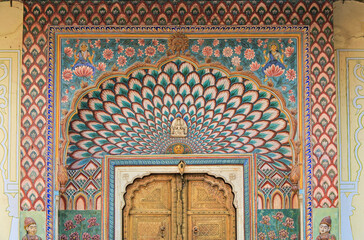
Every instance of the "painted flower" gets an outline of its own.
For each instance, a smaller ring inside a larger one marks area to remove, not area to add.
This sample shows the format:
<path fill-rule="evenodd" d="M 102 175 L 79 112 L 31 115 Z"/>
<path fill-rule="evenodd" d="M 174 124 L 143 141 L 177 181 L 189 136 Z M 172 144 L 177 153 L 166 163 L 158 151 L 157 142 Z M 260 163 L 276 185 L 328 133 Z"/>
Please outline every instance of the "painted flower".
<path fill-rule="evenodd" d="M 67 235 L 63 234 L 59 236 L 59 240 L 68 240 L 68 239 Z"/>
<path fill-rule="evenodd" d="M 254 58 L 255 56 L 255 52 L 254 50 L 249 48 L 250 49 L 246 49 L 244 53 L 244 57 L 248 60 L 250 60 Z"/>
<path fill-rule="evenodd" d="M 258 235 L 258 239 L 261 240 L 265 240 L 266 238 L 266 234 L 262 232 L 261 231 Z"/>
<path fill-rule="evenodd" d="M 160 44 L 159 46 L 158 44 L 157 50 L 160 52 L 164 52 L 165 50 L 165 45 Z"/>
<path fill-rule="evenodd" d="M 271 225 L 269 221 L 270 221 L 270 217 L 267 215 L 265 216 L 263 216 L 261 221 L 260 222 L 261 224 L 270 225 Z"/>
<path fill-rule="evenodd" d="M 291 218 L 287 217 L 285 221 L 285 223 L 283 223 L 283 225 L 289 228 L 294 228 L 294 220 Z"/>
<path fill-rule="evenodd" d="M 129 47 L 125 49 L 125 53 L 128 57 L 132 57 L 135 53 L 135 49 L 131 47 Z"/>
<path fill-rule="evenodd" d="M 276 235 L 274 231 L 269 231 L 268 234 L 268 238 L 271 239 L 276 239 Z"/>
<path fill-rule="evenodd" d="M 234 57 L 233 57 L 231 61 L 234 66 L 239 66 L 241 61 L 240 58 L 241 57 L 236 56 Z"/>
<path fill-rule="evenodd" d="M 101 239 L 100 235 L 97 234 L 93 236 L 92 239 L 93 240 L 100 240 Z"/>
<path fill-rule="evenodd" d="M 117 43 L 121 40 L 118 38 L 114 40 L 116 41 L 115 42 Z"/>
<path fill-rule="evenodd" d="M 106 39 L 106 43 L 109 43 L 110 41 L 110 39 Z"/>
<path fill-rule="evenodd" d="M 241 51 L 242 47 L 240 44 L 238 47 L 237 45 L 234 49 L 235 53 L 239 55 L 240 53 L 241 55 Z"/>
<path fill-rule="evenodd" d="M 70 87 L 71 90 L 75 90 L 75 86 L 73 85 L 71 86 Z"/>
<path fill-rule="evenodd" d="M 145 53 L 146 55 L 151 57 L 155 55 L 156 51 L 156 49 L 154 47 L 150 46 L 149 46 L 145 49 Z"/>
<path fill-rule="evenodd" d="M 62 77 L 65 81 L 69 81 L 72 80 L 73 76 L 72 74 L 72 70 L 68 68 L 66 68 L 62 73 Z"/>
<path fill-rule="evenodd" d="M 216 57 L 220 57 L 220 53 L 219 49 L 218 49 L 214 51 L 214 56 Z"/>
<path fill-rule="evenodd" d="M 250 37 L 247 41 L 248 43 L 252 43 L 252 39 Z"/>
<path fill-rule="evenodd" d="M 294 48 L 290 46 L 288 46 L 287 48 L 286 46 L 284 53 L 286 57 L 290 57 L 294 52 Z"/>
<path fill-rule="evenodd" d="M 283 229 L 279 231 L 279 237 L 282 239 L 284 239 L 288 237 L 288 233 L 287 230 Z"/>
<path fill-rule="evenodd" d="M 93 72 L 92 68 L 87 66 L 80 66 L 76 68 L 75 67 L 74 73 L 76 76 L 81 77 L 88 77 L 92 76 Z"/>
<path fill-rule="evenodd" d="M 193 45 L 192 47 L 192 51 L 197 53 L 199 50 L 199 46 L 197 45 Z"/>
<path fill-rule="evenodd" d="M 143 55 L 145 53 L 140 49 L 138 49 L 138 53 L 137 56 L 139 57 Z"/>
<path fill-rule="evenodd" d="M 76 227 L 73 222 L 72 220 L 68 220 L 64 223 L 65 229 L 63 230 L 68 231 Z"/>
<path fill-rule="evenodd" d="M 138 43 L 140 46 L 144 46 L 145 44 L 145 40 L 144 39 L 140 39 L 139 38 Z"/>
<path fill-rule="evenodd" d="M 66 42 L 65 40 L 66 44 L 70 44 L 70 40 L 66 40 Z"/>
<path fill-rule="evenodd" d="M 241 39 L 236 39 L 236 41 L 240 43 L 241 41 Z"/>
<path fill-rule="evenodd" d="M 213 44 L 214 47 L 218 45 L 219 44 L 219 40 L 218 39 L 214 39 Z"/>
<path fill-rule="evenodd" d="M 282 39 L 278 39 L 278 42 L 281 43 L 282 41 Z"/>
<path fill-rule="evenodd" d="M 296 73 L 294 69 L 290 69 L 288 70 L 287 71 L 285 75 L 286 77 L 289 81 L 292 81 L 296 79 Z"/>
<path fill-rule="evenodd" d="M 101 41 L 100 40 L 96 40 L 94 44 L 95 46 L 96 47 L 100 49 L 101 47 Z"/>
<path fill-rule="evenodd" d="M 91 218 L 87 220 L 89 224 L 88 227 L 89 228 L 94 227 L 92 226 L 97 226 L 100 224 L 95 221 L 97 221 L 96 217 L 91 217 Z"/>
<path fill-rule="evenodd" d="M 255 71 L 259 69 L 260 68 L 260 64 L 256 61 L 255 61 L 251 63 L 250 66 L 250 71 L 254 72 Z"/>
<path fill-rule="evenodd" d="M 202 53 L 203 55 L 209 57 L 210 55 L 211 57 L 213 53 L 213 49 L 209 46 L 207 46 L 202 49 Z"/>
<path fill-rule="evenodd" d="M 78 214 L 74 216 L 74 220 L 76 221 L 76 224 L 79 224 L 87 218 L 83 218 L 82 214 Z"/>
<path fill-rule="evenodd" d="M 297 235 L 296 234 L 292 234 L 290 238 L 291 240 L 295 240 L 298 239 Z"/>
<path fill-rule="evenodd" d="M 288 41 L 288 44 L 291 44 L 293 42 L 290 38 Z"/>
<path fill-rule="evenodd" d="M 118 52 L 117 50 L 118 54 L 121 54 L 122 53 L 124 49 L 123 46 L 119 45 L 118 46 Z"/>
<path fill-rule="evenodd" d="M 73 49 L 71 47 L 67 47 L 64 49 L 64 53 L 69 57 L 72 57 L 73 55 Z"/>
<path fill-rule="evenodd" d="M 91 235 L 87 232 L 84 232 L 82 235 L 82 240 L 90 240 L 91 239 Z"/>
<path fill-rule="evenodd" d="M 78 232 L 74 232 L 69 235 L 69 240 L 79 240 L 80 238 L 79 237 L 79 233 Z"/>
<path fill-rule="evenodd" d="M 265 75 L 268 77 L 276 77 L 280 76 L 284 73 L 284 69 L 283 69 L 277 65 L 272 64 L 272 65 L 268 67 L 268 68 L 264 70 Z"/>
<path fill-rule="evenodd" d="M 286 91 L 287 87 L 286 86 L 282 86 L 282 90 L 285 91 Z"/>
<path fill-rule="evenodd" d="M 204 42 L 204 40 L 202 39 L 198 39 L 197 41 L 199 45 L 202 45 Z"/>
<path fill-rule="evenodd" d="M 223 55 L 226 57 L 231 57 L 233 53 L 233 50 L 229 47 L 225 47 L 223 50 Z"/>
<path fill-rule="evenodd" d="M 262 47 L 267 48 L 267 44 L 266 44 Z"/>
<path fill-rule="evenodd" d="M 293 90 L 291 88 L 288 93 L 291 94 L 293 94 Z"/>
<path fill-rule="evenodd" d="M 290 95 L 289 97 L 289 101 L 293 103 L 297 102 L 296 101 L 295 96 L 294 95 Z"/>
<path fill-rule="evenodd" d="M 281 222 L 282 222 L 283 217 L 284 219 L 284 214 L 282 212 L 278 212 L 272 217 L 275 219 Z"/>
<path fill-rule="evenodd" d="M 106 64 L 103 62 L 99 62 L 97 68 L 97 70 L 101 71 L 105 71 L 106 67 Z"/>
<path fill-rule="evenodd" d="M 103 52 L 103 57 L 107 60 L 111 60 L 113 58 L 114 54 L 114 52 L 110 49 L 105 49 Z"/>
<path fill-rule="evenodd" d="M 156 46 L 159 44 L 159 41 L 155 39 L 153 39 L 152 42 L 153 45 Z"/>
<path fill-rule="evenodd" d="M 257 42 L 257 46 L 260 47 L 262 46 L 263 42 L 261 39 L 258 39 Z"/>
<path fill-rule="evenodd" d="M 123 56 L 119 56 L 117 60 L 118 64 L 118 65 L 123 66 L 127 63 L 127 61 L 125 57 Z"/>

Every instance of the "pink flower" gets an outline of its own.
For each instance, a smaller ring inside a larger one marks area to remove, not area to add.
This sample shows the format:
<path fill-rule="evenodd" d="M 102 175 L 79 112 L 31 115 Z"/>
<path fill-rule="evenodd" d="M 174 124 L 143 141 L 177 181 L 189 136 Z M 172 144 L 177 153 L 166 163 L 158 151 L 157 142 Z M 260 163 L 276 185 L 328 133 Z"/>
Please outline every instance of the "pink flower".
<path fill-rule="evenodd" d="M 100 235 L 97 234 L 93 236 L 92 239 L 93 240 L 100 240 L 101 239 Z"/>
<path fill-rule="evenodd" d="M 290 95 L 289 97 L 289 101 L 294 103 L 295 101 L 296 103 L 296 100 L 294 96 L 295 95 Z"/>
<path fill-rule="evenodd" d="M 81 77 L 90 77 L 93 73 L 93 71 L 91 67 L 85 66 L 80 66 L 76 68 L 75 67 L 74 73 L 76 76 Z"/>
<path fill-rule="evenodd" d="M 106 39 L 106 43 L 109 43 L 110 41 L 110 39 Z"/>
<path fill-rule="evenodd" d="M 105 49 L 103 52 L 103 57 L 107 60 L 111 60 L 113 58 L 114 54 L 112 50 L 110 49 Z"/>
<path fill-rule="evenodd" d="M 262 47 L 267 48 L 267 44 L 266 44 Z"/>
<path fill-rule="evenodd" d="M 63 234 L 61 235 L 60 235 L 59 239 L 62 240 L 68 240 L 68 239 L 67 235 Z"/>
<path fill-rule="evenodd" d="M 89 228 L 93 227 L 94 226 L 98 226 L 101 224 L 97 223 L 97 221 L 96 217 L 91 217 L 91 218 L 87 220 L 89 224 L 88 227 Z"/>
<path fill-rule="evenodd" d="M 265 240 L 266 238 L 266 234 L 262 232 L 259 232 L 258 237 L 259 240 Z"/>
<path fill-rule="evenodd" d="M 150 46 L 149 46 L 145 49 L 145 53 L 147 56 L 151 56 L 151 57 L 155 55 L 156 51 L 156 49 L 154 47 Z"/>
<path fill-rule="evenodd" d="M 153 39 L 152 42 L 153 45 L 156 46 L 159 44 L 159 41 L 155 39 Z"/>
<path fill-rule="evenodd" d="M 276 77 L 280 76 L 284 73 L 284 69 L 282 69 L 282 68 L 278 66 L 273 64 L 274 65 L 269 66 L 268 68 L 264 70 L 265 75 L 268 77 Z"/>
<path fill-rule="evenodd" d="M 241 41 L 241 39 L 236 39 L 236 41 L 240 43 Z"/>
<path fill-rule="evenodd" d="M 105 71 L 106 67 L 106 64 L 103 62 L 99 62 L 98 67 L 97 65 L 97 70 L 101 71 Z"/>
<path fill-rule="evenodd" d="M 247 41 L 248 43 L 252 43 L 252 39 L 250 37 Z"/>
<path fill-rule="evenodd" d="M 283 229 L 279 231 L 279 237 L 282 239 L 284 239 L 288 237 L 288 233 L 287 230 Z"/>
<path fill-rule="evenodd" d="M 290 38 L 288 41 L 288 44 L 291 44 L 293 42 Z"/>
<path fill-rule="evenodd" d="M 296 79 L 296 73 L 294 69 L 289 69 L 289 71 L 288 69 L 285 75 L 286 77 L 289 81 L 294 81 L 292 80 Z"/>
<path fill-rule="evenodd" d="M 202 39 L 198 39 L 197 41 L 199 45 L 202 45 L 204 42 L 204 40 Z"/>
<path fill-rule="evenodd" d="M 254 72 L 255 71 L 259 69 L 260 68 L 260 64 L 256 61 L 254 63 L 253 61 L 250 65 L 250 71 Z"/>
<path fill-rule="evenodd" d="M 220 53 L 219 49 L 218 49 L 214 51 L 214 56 L 216 57 L 220 57 Z"/>
<path fill-rule="evenodd" d="M 233 53 L 233 50 L 229 47 L 225 47 L 223 50 L 223 55 L 226 57 L 231 57 Z"/>
<path fill-rule="evenodd" d="M 62 72 L 62 76 L 65 81 L 69 81 L 72 80 L 73 76 L 72 74 L 72 70 L 68 68 L 67 68 Z"/>
<path fill-rule="evenodd" d="M 258 39 L 257 42 L 258 47 L 261 47 L 263 43 L 264 42 L 260 39 Z"/>
<path fill-rule="evenodd" d="M 145 40 L 144 39 L 140 39 L 139 38 L 138 43 L 140 46 L 144 46 L 145 44 Z"/>
<path fill-rule="evenodd" d="M 291 218 L 287 217 L 285 221 L 282 225 L 283 225 L 289 228 L 294 228 L 294 220 Z"/>
<path fill-rule="evenodd" d="M 199 50 L 199 46 L 197 45 L 193 45 L 192 48 L 193 53 L 194 52 L 198 52 Z"/>
<path fill-rule="evenodd" d="M 79 240 L 79 233 L 78 232 L 74 232 L 69 235 L 69 240 Z"/>
<path fill-rule="evenodd" d="M 75 86 L 73 85 L 71 86 L 70 87 L 71 90 L 75 90 Z"/>
<path fill-rule="evenodd" d="M 137 56 L 139 57 L 143 55 L 144 54 L 142 50 L 140 49 L 138 49 L 138 53 Z"/>
<path fill-rule="evenodd" d="M 219 44 L 219 40 L 215 39 L 213 42 L 213 45 L 214 47 L 218 45 Z"/>
<path fill-rule="evenodd" d="M 263 216 L 261 221 L 260 222 L 261 224 L 270 225 L 271 225 L 270 222 L 270 217 L 268 215 L 264 215 L 266 216 Z"/>
<path fill-rule="evenodd" d="M 76 224 L 79 224 L 87 218 L 85 218 L 81 215 L 83 214 L 78 214 L 74 216 L 74 220 L 76 221 Z"/>
<path fill-rule="evenodd" d="M 288 91 L 289 94 L 293 94 L 293 90 L 292 89 Z"/>
<path fill-rule="evenodd" d="M 282 90 L 285 91 L 286 91 L 287 87 L 286 86 L 282 86 Z"/>
<path fill-rule="evenodd" d="M 241 61 L 239 57 L 237 56 L 236 56 L 231 59 L 233 60 L 231 60 L 233 65 L 235 66 L 239 66 Z"/>
<path fill-rule="evenodd" d="M 246 49 L 244 53 L 245 58 L 248 60 L 250 60 L 254 58 L 255 57 L 255 53 L 254 50 L 249 48 L 250 49 Z"/>
<path fill-rule="evenodd" d="M 125 57 L 123 56 L 119 56 L 117 60 L 118 64 L 118 65 L 123 66 L 127 63 L 127 61 Z"/>
<path fill-rule="evenodd" d="M 66 40 L 66 44 L 70 44 L 70 40 Z"/>
<path fill-rule="evenodd" d="M 264 42 L 268 42 L 269 40 L 270 39 L 265 39 Z"/>
<path fill-rule="evenodd" d="M 135 53 L 135 49 L 131 47 L 129 47 L 125 49 L 125 53 L 128 57 L 132 57 Z"/>
<path fill-rule="evenodd" d="M 241 52 L 242 46 L 238 45 L 240 46 L 236 46 L 234 50 L 236 54 L 239 54 L 237 55 L 241 54 Z"/>
<path fill-rule="evenodd" d="M 294 52 L 294 48 L 289 46 L 285 49 L 284 55 L 285 54 L 286 57 L 290 57 Z"/>
<path fill-rule="evenodd" d="M 76 227 L 73 222 L 72 220 L 68 220 L 64 223 L 65 229 L 63 230 L 68 231 Z M 63 101 L 63 98 L 62 99 Z"/>
<path fill-rule="evenodd" d="M 96 47 L 100 49 L 101 47 L 101 41 L 100 40 L 96 40 L 94 44 L 95 46 Z"/>
<path fill-rule="evenodd" d="M 273 218 L 281 222 L 282 222 L 283 217 L 284 219 L 284 214 L 281 212 L 277 212 L 276 215 L 273 216 Z"/>
<path fill-rule="evenodd" d="M 91 239 L 91 235 L 87 232 L 84 232 L 82 235 L 82 240 L 90 240 Z"/>
<path fill-rule="evenodd" d="M 278 39 L 278 42 L 281 43 L 283 41 L 280 39 Z"/>
<path fill-rule="evenodd" d="M 114 40 L 116 41 L 115 42 L 117 43 L 121 40 L 118 38 Z"/>
<path fill-rule="evenodd" d="M 69 57 L 72 57 L 73 55 L 73 49 L 69 47 L 67 47 L 64 49 L 64 53 Z"/>
<path fill-rule="evenodd" d="M 119 45 L 118 46 L 118 54 L 121 54 L 122 53 L 124 49 L 123 46 Z"/>
<path fill-rule="evenodd" d="M 65 93 L 68 94 L 69 92 L 68 88 L 67 90 L 66 88 Z"/>
<path fill-rule="evenodd" d="M 295 240 L 298 239 L 297 235 L 296 234 L 292 234 L 290 238 L 291 240 Z"/>
<path fill-rule="evenodd" d="M 158 44 L 157 50 L 160 52 L 164 52 L 165 50 L 165 45 L 160 44 L 159 46 Z"/>
<path fill-rule="evenodd" d="M 203 48 L 202 52 L 204 56 L 211 56 L 213 53 L 213 49 L 209 46 L 207 46 Z"/>

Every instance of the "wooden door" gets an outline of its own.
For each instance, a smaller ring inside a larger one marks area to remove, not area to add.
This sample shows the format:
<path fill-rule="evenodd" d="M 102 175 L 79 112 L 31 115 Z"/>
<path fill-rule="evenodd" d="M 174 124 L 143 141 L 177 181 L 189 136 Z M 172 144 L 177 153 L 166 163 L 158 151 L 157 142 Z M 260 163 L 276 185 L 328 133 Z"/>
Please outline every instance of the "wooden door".
<path fill-rule="evenodd" d="M 233 195 L 230 186 L 221 179 L 217 179 L 206 174 L 165 175 L 161 174 L 159 175 L 152 175 L 133 181 L 135 182 L 127 187 L 127 191 L 124 197 L 126 203 L 123 212 L 123 239 L 126 240 L 188 240 L 227 240 L 236 239 L 235 226 L 235 209 L 233 206 Z"/>

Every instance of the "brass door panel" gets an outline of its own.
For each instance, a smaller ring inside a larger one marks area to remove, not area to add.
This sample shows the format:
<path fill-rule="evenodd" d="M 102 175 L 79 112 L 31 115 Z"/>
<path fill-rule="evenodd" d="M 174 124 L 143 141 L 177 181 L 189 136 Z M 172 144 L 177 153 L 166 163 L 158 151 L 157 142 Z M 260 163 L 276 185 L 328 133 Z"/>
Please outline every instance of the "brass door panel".
<path fill-rule="evenodd" d="M 231 187 L 222 180 L 205 174 L 164 175 L 151 175 L 137 180 L 127 188 L 127 192 L 124 197 L 126 203 L 123 212 L 123 240 L 159 240 L 163 239 L 178 240 L 229 240 L 236 239 L 235 222 L 236 211 L 233 205 L 233 196 Z"/>

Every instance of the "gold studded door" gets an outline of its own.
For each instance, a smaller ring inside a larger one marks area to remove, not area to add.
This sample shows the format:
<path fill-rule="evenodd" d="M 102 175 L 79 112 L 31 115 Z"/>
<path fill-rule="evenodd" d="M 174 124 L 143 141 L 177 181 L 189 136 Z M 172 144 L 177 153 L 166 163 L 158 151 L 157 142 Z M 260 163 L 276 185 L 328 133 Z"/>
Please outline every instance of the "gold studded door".
<path fill-rule="evenodd" d="M 123 240 L 160 240 L 164 239 L 175 240 L 229 240 L 236 239 L 235 232 L 235 209 L 233 206 L 233 195 L 230 186 L 221 179 L 214 178 L 206 174 L 185 174 L 182 178 L 180 174 L 171 175 L 159 175 L 151 175 L 137 180 L 132 184 L 128 186 L 127 191 L 124 197 L 125 202 L 125 206 L 123 210 Z"/>

